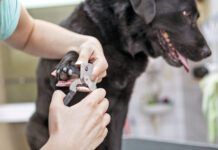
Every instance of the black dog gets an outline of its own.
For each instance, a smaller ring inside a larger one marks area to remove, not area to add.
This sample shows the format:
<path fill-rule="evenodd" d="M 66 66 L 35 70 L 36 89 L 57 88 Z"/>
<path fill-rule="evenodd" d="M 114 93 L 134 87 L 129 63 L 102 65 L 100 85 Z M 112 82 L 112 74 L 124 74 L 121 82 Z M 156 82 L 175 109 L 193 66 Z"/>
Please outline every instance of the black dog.
<path fill-rule="evenodd" d="M 199 16 L 199 14 L 194 0 L 88 0 L 81 4 L 67 20 L 62 23 L 62 26 L 68 29 L 82 34 L 91 35 L 99 39 L 103 47 L 106 58 L 109 64 L 108 75 L 98 86 L 106 89 L 107 93 L 107 97 L 110 101 L 109 113 L 111 114 L 112 118 L 109 128 L 109 133 L 104 142 L 100 145 L 99 150 L 121 150 L 121 145 L 122 131 L 127 113 L 129 100 L 131 95 L 136 78 L 145 70 L 149 56 L 154 57 L 162 56 L 171 65 L 178 67 L 184 66 L 188 70 L 187 58 L 194 61 L 199 61 L 207 57 L 211 54 L 206 42 L 199 30 L 196 22 Z M 52 94 L 55 89 L 55 80 L 50 75 L 59 61 L 46 60 L 42 59 L 38 68 L 38 89 L 37 108 L 28 126 L 28 139 L 32 149 L 39 149 L 47 140 L 49 136 L 48 129 L 48 114 L 49 106 Z M 68 55 L 74 63 L 76 59 L 72 53 Z"/>

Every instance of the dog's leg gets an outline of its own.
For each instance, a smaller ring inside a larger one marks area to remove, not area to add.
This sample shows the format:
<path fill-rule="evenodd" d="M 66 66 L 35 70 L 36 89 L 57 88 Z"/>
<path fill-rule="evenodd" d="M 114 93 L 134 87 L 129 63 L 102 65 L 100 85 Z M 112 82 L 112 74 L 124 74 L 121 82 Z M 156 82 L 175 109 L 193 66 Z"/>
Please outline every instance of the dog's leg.
<path fill-rule="evenodd" d="M 128 108 L 127 104 L 123 104 L 125 103 L 121 104 L 117 104 L 120 105 L 112 112 L 111 117 L 112 118 L 111 123 L 109 127 L 109 133 L 107 141 L 108 140 L 109 140 L 108 149 L 111 150 L 121 150 L 122 136 L 123 130 L 123 126 L 124 126 L 127 113 Z"/>
<path fill-rule="evenodd" d="M 38 150 L 45 144 L 49 137 L 48 128 L 48 120 L 46 119 L 44 120 L 39 114 L 35 113 L 31 118 L 29 123 L 27 127 L 27 139 L 31 150 Z"/>
<path fill-rule="evenodd" d="M 128 106 L 133 88 L 135 81 L 133 80 L 131 81 L 130 81 L 124 90 L 120 91 L 120 96 L 115 99 L 111 99 L 109 98 L 111 106 L 110 105 L 111 109 L 109 110 L 111 113 L 111 122 L 109 128 L 109 133 L 107 137 L 108 146 L 108 150 L 121 150 L 122 142 L 123 128 L 125 124 L 127 114 L 128 110 Z"/>
<path fill-rule="evenodd" d="M 111 121 L 108 127 L 108 131 L 109 131 L 107 136 L 103 143 L 96 149 L 99 150 L 121 150 L 122 136 L 123 130 L 123 126 L 124 126 L 127 113 L 128 109 L 128 104 L 125 104 L 121 102 L 122 103 L 117 103 L 115 109 L 114 107 L 111 114 L 110 112 L 111 117 Z M 118 99 L 122 101 L 124 100 L 120 99 Z"/>
<path fill-rule="evenodd" d="M 37 150 L 41 148 L 46 142 L 48 139 L 49 134 L 48 133 L 48 116 L 49 108 L 53 91 L 55 90 L 54 85 L 55 87 L 55 82 L 54 78 L 51 78 L 51 73 L 55 67 L 58 61 L 42 60 L 41 59 L 37 72 L 37 92 L 36 111 L 34 115 L 31 118 L 27 126 L 27 135 L 28 143 L 31 149 L 32 150 Z M 44 67 L 39 67 L 42 66 Z"/>
<path fill-rule="evenodd" d="M 132 91 L 132 90 L 134 83 L 133 81 L 132 83 L 127 85 L 125 89 L 120 91 L 120 93 L 118 97 L 110 97 L 109 95 L 108 99 L 110 100 L 109 114 L 110 112 L 111 117 L 111 121 L 108 127 L 108 131 L 109 131 L 107 136 L 103 143 L 96 149 L 99 150 L 121 150 L 122 140 L 123 129 L 125 122 L 128 110 L 128 105 Z"/>

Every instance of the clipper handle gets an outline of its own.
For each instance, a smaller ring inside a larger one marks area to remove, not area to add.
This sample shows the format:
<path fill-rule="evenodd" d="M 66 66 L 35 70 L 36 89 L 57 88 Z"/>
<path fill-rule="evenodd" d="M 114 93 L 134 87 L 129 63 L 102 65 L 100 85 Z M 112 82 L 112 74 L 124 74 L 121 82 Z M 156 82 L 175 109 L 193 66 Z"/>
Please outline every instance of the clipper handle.
<path fill-rule="evenodd" d="M 69 106 L 70 102 L 72 101 L 74 96 L 75 96 L 76 92 L 72 91 L 71 91 L 65 96 L 64 100 L 64 104 L 67 106 Z"/>

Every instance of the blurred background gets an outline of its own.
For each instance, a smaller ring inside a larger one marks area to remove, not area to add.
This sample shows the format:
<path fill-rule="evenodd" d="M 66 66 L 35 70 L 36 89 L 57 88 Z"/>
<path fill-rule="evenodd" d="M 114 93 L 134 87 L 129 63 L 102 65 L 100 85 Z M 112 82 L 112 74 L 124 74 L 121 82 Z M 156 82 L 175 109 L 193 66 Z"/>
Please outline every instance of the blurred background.
<path fill-rule="evenodd" d="M 203 62 L 191 64 L 193 72 L 187 73 L 182 69 L 176 69 L 169 66 L 161 59 L 151 60 L 146 73 L 143 73 L 136 83 L 131 100 L 128 116 L 124 130 L 124 137 L 165 140 L 169 141 L 187 143 L 197 142 L 197 143 L 218 145 L 218 141 L 217 137 L 218 133 L 218 81 L 215 79 L 218 75 L 218 0 L 199 0 L 198 4 L 201 16 L 199 21 L 199 25 L 209 44 L 213 52 L 213 56 Z M 28 149 L 25 137 L 25 127 L 29 117 L 34 110 L 34 102 L 36 98 L 36 79 L 35 72 L 37 65 L 38 59 L 15 50 L 13 50 L 0 42 L 0 134 L 0 149 L 9 150 L 23 150 Z M 46 20 L 50 22 L 57 23 L 66 18 L 82 0 L 23 0 L 24 5 L 27 7 L 29 12 L 34 18 Z M 211 105 L 216 107 L 210 108 Z M 207 91 L 210 87 L 211 91 Z M 212 95 L 213 99 L 209 96 Z"/>

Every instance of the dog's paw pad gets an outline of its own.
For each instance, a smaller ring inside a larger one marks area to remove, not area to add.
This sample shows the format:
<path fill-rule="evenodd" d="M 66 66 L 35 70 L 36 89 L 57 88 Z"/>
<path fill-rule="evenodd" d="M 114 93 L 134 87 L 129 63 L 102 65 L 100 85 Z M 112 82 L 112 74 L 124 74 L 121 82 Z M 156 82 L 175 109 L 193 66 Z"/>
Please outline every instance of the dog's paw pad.
<path fill-rule="evenodd" d="M 70 79 L 79 77 L 79 73 L 80 73 L 79 69 L 75 64 L 76 61 L 78 57 L 78 54 L 76 52 L 72 51 L 70 52 L 69 52 L 64 56 L 60 62 L 56 67 L 56 78 L 60 81 L 66 81 Z"/>
<path fill-rule="evenodd" d="M 75 65 L 63 64 L 59 66 L 60 67 L 56 69 L 56 76 L 59 81 L 61 80 L 64 81 L 75 78 L 78 78 L 80 73 L 80 72 L 79 68 Z"/>

